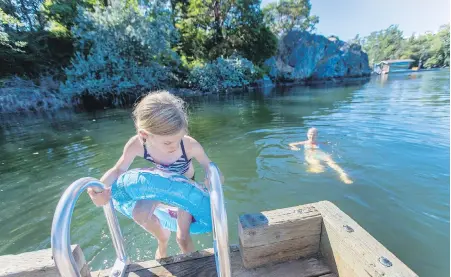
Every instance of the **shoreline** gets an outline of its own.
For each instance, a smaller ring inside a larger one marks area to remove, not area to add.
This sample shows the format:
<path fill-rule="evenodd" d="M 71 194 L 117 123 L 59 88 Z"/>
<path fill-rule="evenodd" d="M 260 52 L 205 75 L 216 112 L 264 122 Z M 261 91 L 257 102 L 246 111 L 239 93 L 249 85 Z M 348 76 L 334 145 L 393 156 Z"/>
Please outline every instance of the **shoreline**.
<path fill-rule="evenodd" d="M 10 103 L 2 103 L 15 96 L 7 94 L 3 96 L 4 100 L 0 99 L 0 105 L 17 105 L 17 107 L 10 108 L 6 113 L 4 109 L 0 109 L 1 118 L 10 115 L 27 115 L 56 112 L 66 110 L 70 110 L 82 112 L 91 111 L 102 110 L 114 108 L 126 108 L 132 106 L 144 93 L 135 93 L 125 94 L 106 99 L 104 98 L 96 98 L 95 96 L 86 94 L 69 99 L 61 99 L 59 92 L 51 92 L 42 93 L 42 99 L 36 99 L 36 93 L 32 99 L 24 100 L 29 102 L 28 108 L 22 103 L 18 103 L 10 100 Z M 292 81 L 274 82 L 268 78 L 261 79 L 247 86 L 230 88 L 220 92 L 206 92 L 194 89 L 186 88 L 166 88 L 164 89 L 180 97 L 188 99 L 194 97 L 202 97 L 214 95 L 222 95 L 246 93 L 270 88 L 271 89 L 279 87 L 312 86 L 316 86 L 345 85 L 357 83 L 365 83 L 371 79 L 371 75 L 360 77 L 344 77 L 316 80 L 298 80 Z M 38 104 L 39 101 L 43 102 L 50 95 L 59 102 L 63 101 L 65 105 L 52 105 L 52 103 Z M 15 89 L 12 87 L 8 87 L 4 89 Z"/>

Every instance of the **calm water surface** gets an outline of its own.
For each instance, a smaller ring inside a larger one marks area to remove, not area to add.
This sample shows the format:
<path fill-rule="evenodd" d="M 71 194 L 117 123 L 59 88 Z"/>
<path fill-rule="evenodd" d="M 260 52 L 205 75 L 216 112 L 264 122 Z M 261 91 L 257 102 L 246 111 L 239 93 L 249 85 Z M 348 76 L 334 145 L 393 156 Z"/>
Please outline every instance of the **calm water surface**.
<path fill-rule="evenodd" d="M 421 276 L 449 276 L 450 216 L 449 212 L 450 174 L 450 101 L 449 70 L 371 79 L 369 83 L 339 87 L 300 87 L 269 89 L 243 96 L 214 97 L 190 100 L 190 134 L 201 142 L 212 160 L 218 164 L 226 177 L 224 191 L 229 221 L 230 243 L 237 243 L 237 216 L 242 213 L 281 208 L 323 200 L 330 200 L 352 217 L 378 240 Z M 0 125 L 0 255 L 31 251 L 50 247 L 50 230 L 53 213 L 59 198 L 67 186 L 76 179 L 87 176 L 99 177 L 112 166 L 120 155 L 124 144 L 134 132 L 129 110 L 108 110 L 104 112 L 78 114 L 62 112 L 52 115 L 22 118 L 9 118 Z M 72 224 L 72 242 L 80 244 L 93 270 L 113 265 L 114 253 L 102 210 L 92 204 L 84 193 L 77 204 Z M 319 174 L 307 172 L 303 153 L 290 151 L 286 145 L 291 142 L 305 139 L 307 128 L 318 127 L 320 140 L 329 142 L 325 149 L 348 173 L 355 183 L 346 186 L 331 169 Z M 156 245 L 155 240 L 131 221 L 119 215 L 127 251 L 133 261 L 152 259 Z M 193 236 L 197 249 L 212 247 L 211 235 Z M 170 245 L 170 255 L 179 251 L 173 234 Z M 132 167 L 147 166 L 145 160 L 136 160 Z"/>

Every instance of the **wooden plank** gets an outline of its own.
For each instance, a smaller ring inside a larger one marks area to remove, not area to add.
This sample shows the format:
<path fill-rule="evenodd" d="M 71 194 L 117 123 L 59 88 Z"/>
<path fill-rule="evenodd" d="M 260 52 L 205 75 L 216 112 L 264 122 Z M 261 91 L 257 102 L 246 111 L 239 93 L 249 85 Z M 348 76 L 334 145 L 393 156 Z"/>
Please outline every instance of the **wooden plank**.
<path fill-rule="evenodd" d="M 45 249 L 32 252 L 27 252 L 16 255 L 8 255 L 0 256 L 0 276 L 2 277 L 6 276 L 11 277 L 38 277 L 42 276 L 59 277 L 60 275 L 55 265 L 52 255 L 52 249 Z M 71 247 L 74 258 L 78 266 L 81 270 L 81 276 L 85 277 L 89 275 L 89 269 L 82 251 L 79 245 L 72 245 Z"/>
<path fill-rule="evenodd" d="M 127 276 L 131 277 L 135 277 L 137 276 L 142 277 L 146 276 L 157 277 L 189 276 L 214 276 L 216 273 L 216 268 L 214 260 L 214 256 L 212 256 L 184 262 L 180 262 L 172 264 L 167 264 L 163 266 L 159 266 L 145 269 L 136 270 L 132 272 L 129 272 Z"/>
<path fill-rule="evenodd" d="M 302 205 L 293 207 L 269 211 L 264 211 L 257 214 L 245 214 L 240 216 L 239 219 L 238 230 L 240 238 L 244 247 L 252 247 L 270 244 L 284 240 L 288 240 L 305 236 L 305 232 L 313 233 L 315 234 L 320 229 L 321 215 L 313 205 Z"/>
<path fill-rule="evenodd" d="M 205 251 L 194 255 L 179 255 L 173 259 L 174 263 L 165 263 L 162 265 L 158 265 L 158 261 L 152 261 L 130 265 L 126 276 L 132 277 L 165 277 L 184 276 L 188 277 L 201 276 L 217 276 L 214 256 L 212 248 Z M 231 247 L 231 256 L 232 276 L 237 277 L 258 277 L 262 276 L 273 277 L 317 277 L 325 275 L 325 277 L 337 277 L 326 275 L 332 272 L 324 261 L 314 258 L 293 261 L 266 266 L 254 269 L 247 269 L 243 266 L 241 256 L 238 247 Z M 105 277 L 109 275 L 109 270 L 99 272 L 92 273 L 92 277 Z"/>
<path fill-rule="evenodd" d="M 187 254 L 181 254 L 172 256 L 157 260 L 153 260 L 135 263 L 131 264 L 127 267 L 127 272 L 132 272 L 141 270 L 145 269 L 154 268 L 171 264 L 187 262 L 204 258 L 212 257 L 214 254 L 214 249 L 212 248 L 197 251 Z M 106 269 L 90 273 L 92 277 L 98 277 L 109 276 L 111 269 Z M 234 252 L 239 251 L 239 247 L 233 244 L 230 248 L 230 253 Z"/>
<path fill-rule="evenodd" d="M 167 265 L 167 264 L 171 264 L 190 261 L 192 260 L 196 260 L 207 257 L 210 257 L 214 255 L 214 248 L 206 249 L 187 254 L 183 254 L 172 256 L 158 260 L 147 261 L 129 265 L 126 272 L 132 272 L 141 269 L 145 268 L 149 268 Z M 231 252 L 238 251 L 238 246 L 231 246 L 230 249 Z"/>
<path fill-rule="evenodd" d="M 338 274 L 337 263 L 341 264 L 341 268 L 340 271 L 343 272 L 347 272 L 351 269 L 349 269 L 347 264 L 346 264 L 341 261 L 336 261 L 334 256 L 333 253 L 329 239 L 326 231 L 326 227 L 324 226 L 324 222 L 322 222 L 322 228 L 320 244 L 320 253 L 324 259 L 330 267 L 333 272 Z M 341 257 L 337 257 L 338 260 Z"/>
<path fill-rule="evenodd" d="M 320 276 L 324 274 L 332 272 L 325 262 L 319 259 L 315 258 L 303 259 L 291 261 L 260 267 L 253 269 L 247 269 L 242 265 L 241 261 L 241 257 L 236 257 L 236 261 L 239 262 L 241 267 L 235 266 L 234 267 L 232 272 L 232 276 L 237 277 L 258 277 L 262 276 L 273 277 L 315 277 Z"/>
<path fill-rule="evenodd" d="M 363 276 L 376 277 L 388 276 L 393 277 L 419 277 L 393 254 L 367 232 L 352 219 L 330 202 L 326 201 L 322 201 L 317 203 L 313 204 L 321 214 L 323 218 L 323 230 L 321 236 L 321 242 L 320 251 L 329 265 L 339 276 L 354 277 L 359 277 Z M 379 262 L 379 257 L 387 257 L 393 265 L 387 268 Z M 345 225 L 349 226 L 354 230 L 351 232 L 347 232 L 344 227 Z"/>
<path fill-rule="evenodd" d="M 163 267 L 170 264 L 183 263 L 201 259 L 204 258 L 208 258 L 214 256 L 214 251 L 214 248 L 205 249 L 186 254 L 181 254 L 172 256 L 157 260 L 153 260 L 141 262 L 130 264 L 127 268 L 128 273 L 152 268 Z M 92 277 L 100 277 L 109 276 L 111 269 L 106 269 L 90 273 Z M 231 253 L 235 252 L 240 250 L 237 245 L 233 245 L 229 247 Z"/>
<path fill-rule="evenodd" d="M 310 239 L 297 238 L 297 239 L 283 241 L 263 246 L 253 247 L 243 247 L 241 248 L 243 259 L 243 263 L 246 268 L 254 268 L 263 265 L 299 259 L 305 257 L 310 257 L 319 253 L 319 245 L 320 235 L 318 231 L 317 237 L 310 237 Z"/>
<path fill-rule="evenodd" d="M 247 214 L 240 216 L 238 225 L 239 239 L 244 266 L 247 268 L 253 268 L 267 264 L 287 261 L 304 257 L 310 257 L 318 254 L 319 250 L 322 217 L 313 205 L 303 205 L 289 208 L 263 212 L 256 214 Z"/>

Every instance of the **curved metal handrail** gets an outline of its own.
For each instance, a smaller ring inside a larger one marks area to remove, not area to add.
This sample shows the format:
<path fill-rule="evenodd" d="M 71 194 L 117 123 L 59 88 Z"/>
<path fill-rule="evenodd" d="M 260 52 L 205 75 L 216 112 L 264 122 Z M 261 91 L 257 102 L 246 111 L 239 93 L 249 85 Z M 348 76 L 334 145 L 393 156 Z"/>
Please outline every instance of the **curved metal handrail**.
<path fill-rule="evenodd" d="M 228 241 L 228 227 L 227 216 L 224 203 L 224 199 L 220 174 L 218 167 L 214 163 L 210 163 L 209 167 L 208 176 L 210 183 L 210 197 L 211 209 L 213 224 L 213 228 L 214 246 L 216 263 L 217 273 L 219 277 L 231 277 L 230 253 Z"/>
<path fill-rule="evenodd" d="M 56 208 L 52 224 L 51 237 L 51 242 L 53 258 L 61 276 L 80 277 L 80 270 L 72 254 L 70 240 L 70 224 L 75 204 L 82 192 L 89 187 L 93 187 L 98 193 L 104 189 L 104 185 L 98 180 L 94 178 L 86 177 L 73 182 L 66 190 L 60 199 Z M 227 216 L 224 204 L 222 185 L 219 169 L 214 163 L 210 163 L 207 174 L 210 182 L 210 199 L 213 224 L 213 232 L 216 264 L 218 277 L 231 277 L 230 254 L 228 240 L 228 231 Z M 103 207 L 104 211 L 110 231 L 117 257 L 110 276 L 118 277 L 124 276 L 126 268 L 129 262 L 125 252 L 122 235 L 120 229 L 113 207 L 111 199 L 108 204 Z"/>
<path fill-rule="evenodd" d="M 89 187 L 93 187 L 96 191 L 100 192 L 104 189 L 104 185 L 99 180 L 90 177 L 86 177 L 73 182 L 66 190 L 60 199 L 56 208 L 52 224 L 51 237 L 51 243 L 53 258 L 60 274 L 65 277 L 80 277 L 80 269 L 79 269 L 72 254 L 70 240 L 70 224 L 75 204 L 82 192 Z M 110 231 L 117 257 L 111 276 L 123 276 L 128 262 L 119 225 L 113 209 L 112 200 L 108 204 L 103 207 L 104 211 Z"/>

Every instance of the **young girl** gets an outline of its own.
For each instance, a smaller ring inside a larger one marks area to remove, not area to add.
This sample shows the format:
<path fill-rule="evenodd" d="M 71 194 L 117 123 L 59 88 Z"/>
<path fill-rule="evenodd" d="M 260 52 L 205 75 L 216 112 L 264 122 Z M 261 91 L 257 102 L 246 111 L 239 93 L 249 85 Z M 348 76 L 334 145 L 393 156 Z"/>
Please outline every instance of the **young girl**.
<path fill-rule="evenodd" d="M 87 190 L 94 204 L 101 206 L 106 205 L 111 197 L 111 186 L 120 175 L 128 170 L 135 157 L 139 156 L 147 160 L 158 168 L 162 168 L 185 176 L 194 180 L 195 173 L 192 162 L 193 158 L 197 160 L 207 172 L 210 160 L 199 143 L 194 138 L 187 136 L 188 120 L 183 100 L 165 91 L 150 93 L 141 100 L 134 110 L 133 114 L 138 134 L 129 139 L 124 148 L 123 153 L 113 168 L 107 171 L 100 180 L 109 188 L 100 193 L 96 193 L 91 189 Z M 171 231 L 163 229 L 158 219 L 153 213 L 159 203 L 151 200 L 141 200 L 136 203 L 132 213 L 134 221 L 156 238 L 158 242 L 155 258 L 159 259 L 167 256 L 167 246 Z M 177 215 L 177 235 L 176 239 L 183 253 L 188 253 L 194 251 L 194 246 L 190 236 L 189 229 L 193 217 L 187 212 L 180 209 Z"/>
<path fill-rule="evenodd" d="M 291 150 L 300 150 L 296 145 L 304 145 L 305 160 L 309 165 L 308 172 L 319 173 L 324 172 L 324 167 L 321 163 L 322 160 L 330 167 L 336 171 L 339 175 L 342 181 L 347 184 L 352 184 L 353 182 L 348 176 L 342 168 L 335 163 L 329 155 L 319 149 L 320 148 L 319 144 L 317 140 L 318 132 L 316 128 L 310 128 L 307 133 L 308 140 L 304 141 L 289 143 Z"/>

